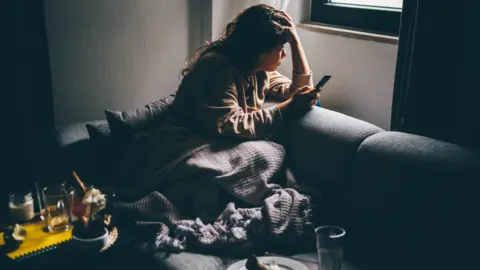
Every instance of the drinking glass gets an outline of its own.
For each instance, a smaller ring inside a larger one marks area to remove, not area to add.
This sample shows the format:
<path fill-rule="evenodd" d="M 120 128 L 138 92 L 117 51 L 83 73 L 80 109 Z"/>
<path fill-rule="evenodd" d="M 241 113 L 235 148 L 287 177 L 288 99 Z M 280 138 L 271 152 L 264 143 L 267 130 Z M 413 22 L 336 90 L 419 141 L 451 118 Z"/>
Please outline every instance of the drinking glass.
<path fill-rule="evenodd" d="M 318 270 L 341 270 L 343 261 L 343 244 L 345 236 L 345 231 L 343 228 L 336 226 L 323 226 L 315 229 L 316 237 L 316 242 L 318 262 Z"/>
<path fill-rule="evenodd" d="M 9 193 L 9 210 L 12 221 L 17 222 L 23 222 L 28 221 L 33 219 L 35 215 L 34 210 L 34 204 L 32 195 L 30 191 L 25 191 L 23 192 Z"/>
<path fill-rule="evenodd" d="M 46 218 L 47 226 L 50 231 L 57 232 L 64 231 L 70 229 L 71 225 L 70 218 L 70 204 L 71 198 L 68 193 L 64 185 L 56 185 L 43 188 L 42 192 L 44 203 Z"/>
<path fill-rule="evenodd" d="M 84 193 L 83 191 L 70 187 L 68 191 L 69 199 L 70 214 L 70 218 L 72 223 L 77 221 L 80 218 L 85 215 L 86 207 L 86 206 L 82 204 L 82 196 Z"/>

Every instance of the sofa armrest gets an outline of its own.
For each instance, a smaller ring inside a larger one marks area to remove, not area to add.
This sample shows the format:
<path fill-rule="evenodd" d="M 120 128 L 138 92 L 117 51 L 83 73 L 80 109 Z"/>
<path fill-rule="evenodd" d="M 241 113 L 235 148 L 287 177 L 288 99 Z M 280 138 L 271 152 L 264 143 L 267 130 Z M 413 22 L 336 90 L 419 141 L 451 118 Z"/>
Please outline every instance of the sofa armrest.
<path fill-rule="evenodd" d="M 322 223 L 335 222 L 339 202 L 339 195 L 348 174 L 352 167 L 356 152 L 361 143 L 370 136 L 384 131 L 382 129 L 374 125 L 350 116 L 323 108 L 315 107 L 299 120 L 288 124 L 282 142 L 286 148 L 289 165 L 293 173 L 299 181 L 308 183 L 314 190 L 316 195 L 321 201 L 317 202 L 320 207 L 319 211 Z"/>
<path fill-rule="evenodd" d="M 372 135 L 383 131 L 382 129 L 374 125 L 350 116 L 323 108 L 315 107 L 299 120 L 291 123 L 287 126 L 284 142 L 292 167 L 301 178 L 309 181 L 313 181 L 317 184 L 326 183 L 333 183 L 345 177 L 347 172 L 350 168 L 356 152 L 361 143 L 367 138 Z"/>

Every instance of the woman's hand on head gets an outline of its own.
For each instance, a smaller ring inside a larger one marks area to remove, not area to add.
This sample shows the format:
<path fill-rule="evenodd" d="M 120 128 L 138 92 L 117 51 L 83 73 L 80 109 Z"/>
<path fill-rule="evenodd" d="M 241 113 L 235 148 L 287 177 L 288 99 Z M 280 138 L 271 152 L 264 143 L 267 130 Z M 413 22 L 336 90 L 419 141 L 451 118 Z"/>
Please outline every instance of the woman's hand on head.
<path fill-rule="evenodd" d="M 309 86 L 305 86 L 296 90 L 288 100 L 280 104 L 279 103 L 279 108 L 284 115 L 289 116 L 295 115 L 299 115 L 303 114 L 307 112 L 314 106 L 319 96 L 320 89 L 315 89 Z"/>
<path fill-rule="evenodd" d="M 285 26 L 290 27 L 294 27 L 294 23 L 292 17 L 287 13 L 285 11 L 279 10 L 279 16 L 280 16 L 287 21 L 287 25 Z"/>
<path fill-rule="evenodd" d="M 291 44 L 291 43 L 296 42 L 298 41 L 298 37 L 295 26 L 293 20 L 289 14 L 284 11 L 279 11 L 279 16 L 283 18 L 286 22 L 286 26 L 282 26 L 283 32 L 287 39 L 287 42 Z"/>

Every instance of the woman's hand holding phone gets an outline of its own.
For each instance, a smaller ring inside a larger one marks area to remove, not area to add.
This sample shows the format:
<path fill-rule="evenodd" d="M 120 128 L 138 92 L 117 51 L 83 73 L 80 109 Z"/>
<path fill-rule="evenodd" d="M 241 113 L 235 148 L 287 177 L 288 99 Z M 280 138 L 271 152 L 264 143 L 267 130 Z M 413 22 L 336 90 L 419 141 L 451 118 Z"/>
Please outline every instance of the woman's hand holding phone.
<path fill-rule="evenodd" d="M 315 106 L 316 101 L 320 96 L 320 89 L 314 88 L 308 86 L 304 86 L 296 91 L 291 97 L 293 105 L 297 107 L 301 110 L 303 109 L 307 110 L 313 106 L 314 104 Z"/>
<path fill-rule="evenodd" d="M 319 97 L 320 89 L 313 88 L 309 86 L 305 86 L 296 90 L 288 100 L 278 105 L 283 115 L 288 116 L 296 115 L 300 115 L 305 113 L 309 110 L 315 105 L 316 101 Z"/>

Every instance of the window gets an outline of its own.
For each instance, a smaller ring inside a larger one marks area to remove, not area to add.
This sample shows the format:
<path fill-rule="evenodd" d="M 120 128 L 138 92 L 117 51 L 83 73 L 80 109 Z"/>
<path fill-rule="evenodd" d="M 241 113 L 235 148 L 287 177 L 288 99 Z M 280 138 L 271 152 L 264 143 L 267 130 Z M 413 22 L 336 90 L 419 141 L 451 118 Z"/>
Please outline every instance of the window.
<path fill-rule="evenodd" d="M 400 17 L 403 0 L 312 0 L 311 13 L 311 22 L 318 23 L 344 28 L 394 36 L 398 36 L 400 25 Z"/>

